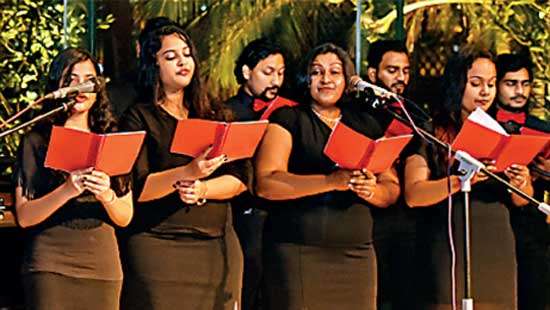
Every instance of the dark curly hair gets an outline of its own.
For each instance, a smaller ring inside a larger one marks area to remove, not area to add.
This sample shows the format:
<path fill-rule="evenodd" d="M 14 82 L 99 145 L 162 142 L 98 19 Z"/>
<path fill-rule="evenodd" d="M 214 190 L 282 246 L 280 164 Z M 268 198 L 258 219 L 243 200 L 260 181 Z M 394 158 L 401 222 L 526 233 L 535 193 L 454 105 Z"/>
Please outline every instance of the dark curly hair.
<path fill-rule="evenodd" d="M 71 81 L 70 73 L 76 64 L 86 61 L 91 61 L 95 69 L 97 75 L 101 80 L 102 74 L 98 61 L 87 51 L 79 48 L 69 48 L 60 52 L 51 63 L 44 92 L 49 93 L 56 90 L 61 87 L 65 87 L 69 85 Z M 98 83 L 101 85 L 97 95 L 96 101 L 89 111 L 88 118 L 90 128 L 93 133 L 104 133 L 114 131 L 117 125 L 117 121 L 114 115 L 111 104 L 104 83 Z M 70 115 L 71 111 L 66 111 L 57 114 L 56 116 L 45 121 L 39 126 L 48 127 L 55 125 L 63 125 Z M 60 105 L 59 100 L 48 100 L 43 103 L 40 113 L 43 113 L 52 110 Z"/>
<path fill-rule="evenodd" d="M 397 40 L 381 40 L 370 44 L 369 48 L 369 52 L 367 56 L 368 66 L 370 68 L 378 69 L 384 55 L 389 52 L 393 52 L 402 53 L 408 55 L 408 51 L 406 47 L 405 42 Z"/>
<path fill-rule="evenodd" d="M 315 58 L 319 55 L 333 53 L 342 61 L 346 86 L 342 100 L 345 102 L 351 90 L 350 79 L 355 73 L 355 69 L 352 60 L 346 51 L 342 48 L 332 43 L 324 43 L 311 50 L 307 55 L 299 73 L 296 78 L 296 87 L 299 98 L 296 98 L 303 104 L 309 104 L 312 100 L 309 88 L 311 84 L 311 68 Z"/>
<path fill-rule="evenodd" d="M 504 54 L 498 55 L 496 60 L 497 74 L 497 82 L 500 82 L 505 75 L 509 72 L 514 72 L 518 71 L 522 69 L 526 69 L 528 73 L 529 77 L 529 81 L 533 82 L 533 69 L 534 65 L 530 58 L 528 54 L 521 53 L 519 54 Z"/>
<path fill-rule="evenodd" d="M 210 101 L 206 94 L 203 84 L 200 78 L 200 72 L 199 61 L 197 55 L 197 51 L 189 35 L 176 23 L 163 25 L 140 36 L 141 44 L 139 63 L 138 84 L 141 91 L 140 97 L 146 101 L 155 104 L 159 103 L 164 99 L 165 95 L 162 83 L 159 74 L 159 67 L 157 63 L 156 55 L 161 48 L 163 37 L 174 34 L 180 37 L 189 47 L 191 56 L 195 65 L 195 69 L 190 83 L 185 89 L 185 96 L 183 104 L 189 111 L 189 116 L 207 119 L 229 119 L 229 113 L 223 109 L 220 103 L 214 101 Z"/>
<path fill-rule="evenodd" d="M 462 120 L 461 116 L 462 106 L 462 101 L 467 81 L 467 74 L 476 60 L 481 58 L 488 59 L 494 63 L 494 57 L 489 51 L 464 48 L 461 52 L 452 56 L 449 60 L 445 68 L 442 80 L 441 96 L 442 100 L 441 104 L 433 106 L 432 111 L 434 128 L 443 129 L 448 135 L 449 143 L 458 132 L 462 126 Z"/>
<path fill-rule="evenodd" d="M 253 41 L 248 44 L 243 50 L 237 60 L 235 65 L 234 72 L 237 82 L 241 85 L 246 82 L 242 72 L 242 66 L 247 65 L 252 71 L 259 62 L 271 55 L 275 55 L 280 54 L 284 59 L 284 55 L 281 47 L 272 42 L 265 38 L 261 38 Z"/>
<path fill-rule="evenodd" d="M 102 79 L 102 72 L 98 62 L 88 51 L 78 48 L 69 48 L 60 52 L 51 63 L 44 92 L 49 93 L 61 87 L 69 86 L 71 79 L 71 72 L 76 64 L 86 61 L 91 61 L 95 69 L 98 78 Z M 113 112 L 111 103 L 106 90 L 104 83 L 100 83 L 100 88 L 97 94 L 96 100 L 90 109 L 88 115 L 88 120 L 91 132 L 96 133 L 106 133 L 116 131 L 118 123 Z M 37 125 L 34 130 L 48 137 L 49 137 L 53 125 L 63 126 L 71 114 L 70 110 L 58 113 L 53 117 L 45 120 Z M 114 189 L 118 196 L 126 193 L 130 187 L 129 178 L 124 176 L 110 178 Z M 61 103 L 57 100 L 46 100 L 42 106 L 40 113 L 44 113 L 58 107 Z M 66 178 L 66 173 L 59 173 L 58 178 Z"/>

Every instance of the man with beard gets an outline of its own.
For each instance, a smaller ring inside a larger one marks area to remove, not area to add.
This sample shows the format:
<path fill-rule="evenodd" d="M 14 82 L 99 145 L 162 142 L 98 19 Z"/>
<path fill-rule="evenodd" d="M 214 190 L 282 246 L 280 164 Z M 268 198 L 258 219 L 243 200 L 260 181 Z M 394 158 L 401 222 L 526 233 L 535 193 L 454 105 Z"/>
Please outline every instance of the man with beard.
<path fill-rule="evenodd" d="M 518 268 L 518 310 L 544 310 L 548 305 L 547 300 L 550 277 L 547 254 L 550 239 L 546 216 L 533 205 L 529 205 L 521 208 L 510 207 L 510 218 L 516 241 L 516 252 Z M 550 133 L 550 124 L 528 114 L 528 99 L 531 93 L 533 78 L 533 65 L 528 56 L 509 54 L 498 55 L 497 62 L 497 101 L 494 105 L 491 112 L 509 133 L 519 134 L 524 127 L 543 132 Z M 548 178 L 550 160 L 539 156 L 531 166 L 531 174 L 533 178 L 534 194 L 538 200 L 543 200 L 545 191 L 549 189 Z"/>
<path fill-rule="evenodd" d="M 372 210 L 374 222 L 374 243 L 377 257 L 378 287 L 378 309 L 384 310 L 409 309 L 414 309 L 416 304 L 416 284 L 415 280 L 416 260 L 416 223 L 415 210 L 408 208 L 401 197 L 396 204 L 384 209 L 376 208 Z M 392 40 L 385 40 L 375 42 L 369 46 L 367 77 L 370 82 L 400 95 L 404 93 L 409 82 L 410 72 L 410 65 L 407 51 L 403 42 Z M 385 118 L 389 124 L 388 114 L 384 111 L 374 111 L 383 124 Z M 401 181 L 403 176 L 403 160 L 398 160 L 396 165 Z"/>
<path fill-rule="evenodd" d="M 280 47 L 265 39 L 258 39 L 248 44 L 243 50 L 236 62 L 234 73 L 237 81 L 241 86 L 237 94 L 226 102 L 227 106 L 232 110 L 236 121 L 245 121 L 258 120 L 266 110 L 270 101 L 276 99 L 284 79 L 285 66 L 283 53 Z M 264 222 L 267 215 L 264 206 L 265 202 L 251 193 L 253 186 L 249 184 L 249 191 L 242 194 L 232 201 L 234 216 L 234 226 L 242 246 L 244 258 L 244 266 L 242 296 L 242 310 L 260 309 L 259 293 L 262 276 L 262 243 Z M 249 169 L 252 173 L 252 164 L 248 161 Z"/>

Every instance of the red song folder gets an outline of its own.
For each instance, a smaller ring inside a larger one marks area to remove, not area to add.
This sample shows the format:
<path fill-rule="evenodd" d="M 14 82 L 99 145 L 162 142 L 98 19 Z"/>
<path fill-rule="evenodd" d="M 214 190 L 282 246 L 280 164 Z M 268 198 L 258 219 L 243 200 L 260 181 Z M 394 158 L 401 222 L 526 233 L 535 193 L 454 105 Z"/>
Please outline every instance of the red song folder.
<path fill-rule="evenodd" d="M 241 122 L 222 122 L 199 119 L 188 119 L 179 121 L 174 136 L 170 152 L 196 157 L 201 153 L 212 144 L 213 148 L 206 157 L 211 158 L 224 154 L 228 157 L 229 160 L 234 160 L 252 157 L 267 127 L 268 122 L 264 120 L 259 121 Z"/>
<path fill-rule="evenodd" d="M 412 128 L 406 125 L 402 122 L 401 121 L 394 118 L 386 129 L 384 136 L 387 137 L 392 137 L 396 136 L 412 134 L 413 132 Z"/>
<path fill-rule="evenodd" d="M 485 112 L 478 107 L 465 121 L 459 133 L 452 144 L 453 150 L 461 150 L 466 152 L 478 159 L 488 159 L 496 161 L 496 171 L 502 171 L 513 164 L 528 165 L 533 159 L 544 147 L 549 141 L 548 137 L 529 135 L 510 135 L 493 119 Z"/>
<path fill-rule="evenodd" d="M 133 166 L 139 152 L 145 136 L 145 131 L 111 133 L 103 134 L 98 134 L 57 126 L 53 126 L 49 144 L 44 165 L 50 168 L 70 172 L 76 170 L 92 167 L 97 170 L 102 171 L 111 176 L 119 175 L 129 173 Z"/>
<path fill-rule="evenodd" d="M 340 122 L 334 128 L 324 148 L 324 153 L 341 168 L 348 169 L 360 169 L 365 168 L 374 173 L 380 173 L 390 168 L 403 149 L 411 139 L 413 135 L 405 135 L 389 137 L 383 137 L 377 140 L 373 140 L 357 132 Z"/>
<path fill-rule="evenodd" d="M 532 135 L 537 136 L 550 137 L 550 134 L 545 132 L 533 129 L 526 127 L 521 127 L 520 131 L 522 135 Z M 546 159 L 550 158 L 550 142 L 548 142 L 541 152 L 541 155 Z"/>
<path fill-rule="evenodd" d="M 289 99 L 279 96 L 276 97 L 276 98 L 271 101 L 267 103 L 264 101 L 260 99 L 256 98 L 254 101 L 253 106 L 262 106 L 267 105 L 267 107 L 263 113 L 260 118 L 260 120 L 267 120 L 272 113 L 276 110 L 282 107 L 287 106 L 293 107 L 298 105 L 298 103 Z"/>

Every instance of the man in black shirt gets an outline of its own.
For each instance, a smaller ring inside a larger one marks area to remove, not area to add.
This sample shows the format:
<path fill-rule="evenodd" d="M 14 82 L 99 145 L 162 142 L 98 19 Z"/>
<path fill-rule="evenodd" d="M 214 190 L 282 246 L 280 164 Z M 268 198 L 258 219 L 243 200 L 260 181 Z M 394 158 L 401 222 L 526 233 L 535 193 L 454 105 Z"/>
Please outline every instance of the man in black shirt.
<path fill-rule="evenodd" d="M 233 112 L 236 121 L 248 121 L 260 119 L 267 106 L 268 102 L 276 98 L 284 79 L 285 66 L 283 53 L 280 47 L 264 39 L 258 39 L 248 44 L 243 50 L 236 62 L 234 73 L 238 82 L 241 86 L 237 94 L 225 103 Z M 259 293 L 262 276 L 262 239 L 264 222 L 267 214 L 264 208 L 265 201 L 256 197 L 251 193 L 253 186 L 249 183 L 249 191 L 242 194 L 232 201 L 234 216 L 234 226 L 242 246 L 244 258 L 244 267 L 242 297 L 242 310 L 260 309 Z"/>
<path fill-rule="evenodd" d="M 258 39 L 248 44 L 243 50 L 236 62 L 236 66 L 234 72 L 237 81 L 241 86 L 236 96 L 229 99 L 226 103 L 232 110 L 236 120 L 243 121 L 258 120 L 266 107 L 266 105 L 258 104 L 254 105 L 254 99 L 260 99 L 266 103 L 276 98 L 282 85 L 284 80 L 285 65 L 283 53 L 280 47 L 264 39 Z"/>
<path fill-rule="evenodd" d="M 376 208 L 372 211 L 374 222 L 374 243 L 377 257 L 378 287 L 377 301 L 378 309 L 385 310 L 408 309 L 415 309 L 416 299 L 415 270 L 417 270 L 416 261 L 416 219 L 414 215 L 416 210 L 409 209 L 405 204 L 404 200 L 400 198 L 396 204 L 384 209 Z M 374 42 L 369 46 L 367 77 L 370 82 L 400 95 L 404 93 L 409 83 L 409 77 L 410 66 L 408 54 L 405 46 L 402 41 L 388 40 Z M 374 111 L 381 123 L 389 123 L 389 115 L 383 111 Z M 397 166 L 401 181 L 403 175 L 402 160 L 398 160 Z"/>
<path fill-rule="evenodd" d="M 550 280 L 547 253 L 550 240 L 549 229 L 545 215 L 532 205 L 519 208 L 510 208 L 510 218 L 516 241 L 516 252 L 518 268 L 518 310 L 544 310 L 548 305 L 548 288 Z M 533 79 L 533 64 L 527 56 L 510 54 L 498 55 L 497 62 L 497 101 L 492 110 L 494 116 L 509 133 L 520 133 L 521 128 L 525 127 L 548 133 L 550 132 L 550 123 L 541 120 L 528 114 L 528 101 L 531 92 Z M 548 188 L 549 160 L 539 156 L 531 167 L 538 167 L 531 171 L 536 198 L 543 201 L 545 192 Z"/>

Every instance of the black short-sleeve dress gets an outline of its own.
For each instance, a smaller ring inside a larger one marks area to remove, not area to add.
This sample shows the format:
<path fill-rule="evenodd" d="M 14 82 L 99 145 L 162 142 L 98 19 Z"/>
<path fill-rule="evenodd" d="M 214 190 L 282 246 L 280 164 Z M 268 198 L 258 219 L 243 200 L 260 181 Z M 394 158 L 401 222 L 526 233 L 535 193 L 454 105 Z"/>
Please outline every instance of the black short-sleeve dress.
<path fill-rule="evenodd" d="M 476 309 L 494 309 L 511 310 L 516 309 L 516 267 L 514 239 L 506 206 L 511 196 L 503 186 L 490 179 L 473 185 L 470 195 L 472 297 Z M 419 260 L 426 263 L 421 265 L 424 282 L 420 298 L 428 310 L 430 306 L 451 304 L 452 296 L 451 265 L 451 251 L 448 228 L 449 209 L 447 199 L 433 206 L 423 208 L 418 226 L 418 238 L 420 245 Z M 456 297 L 459 304 L 464 296 L 464 202 L 462 193 L 458 192 L 452 196 L 453 203 L 451 213 L 453 230 L 454 248 L 456 255 Z M 425 159 L 430 170 L 430 179 L 435 180 L 447 176 L 446 154 L 432 144 L 418 143 L 417 154 Z M 455 167 L 450 171 L 457 171 Z"/>
<path fill-rule="evenodd" d="M 123 290 L 122 303 L 123 309 L 233 309 L 234 305 L 239 302 L 242 271 L 242 254 L 232 226 L 231 213 L 228 201 L 209 201 L 201 206 L 183 204 L 175 191 L 165 197 L 144 203 L 136 202 L 134 219 L 129 227 L 122 235 L 121 248 L 126 279 Z M 171 153 L 170 148 L 178 120 L 156 105 L 150 104 L 137 104 L 129 109 L 122 118 L 121 127 L 125 130 L 144 130 L 148 133 L 133 170 L 136 197 L 140 194 L 146 179 L 149 174 L 188 164 L 193 158 L 183 155 Z M 221 166 L 209 179 L 222 175 L 233 175 L 246 184 L 246 173 L 237 165 L 231 163 Z"/>
<path fill-rule="evenodd" d="M 375 309 L 376 300 L 376 262 L 372 239 L 372 228 L 371 205 L 359 198 L 352 191 L 334 191 L 286 201 L 275 201 L 270 208 L 264 233 L 265 239 L 265 293 L 266 309 Z M 301 175 L 316 174 L 329 174 L 337 169 L 334 163 L 324 155 L 323 150 L 332 130 L 316 116 L 309 106 L 280 108 L 270 118 L 270 122 L 279 125 L 292 135 L 292 148 L 288 164 L 288 172 Z M 380 138 L 383 133 L 377 121 L 368 114 L 359 113 L 350 106 L 341 106 L 342 122 L 354 129 L 371 138 Z"/>
<path fill-rule="evenodd" d="M 117 309 L 122 285 L 122 270 L 114 228 L 103 206 L 88 192 L 84 192 L 61 207 L 48 218 L 39 224 L 25 229 L 24 255 L 22 265 L 26 304 L 28 309 Z M 66 174 L 43 167 L 49 140 L 49 132 L 33 130 L 24 136 L 19 147 L 16 165 L 13 177 L 16 185 L 22 188 L 23 196 L 30 200 L 38 199 L 54 190 L 65 182 Z M 117 196 L 121 196 L 126 193 L 117 192 Z"/>

